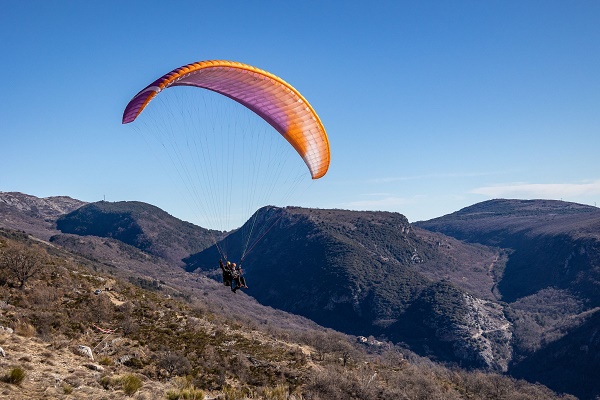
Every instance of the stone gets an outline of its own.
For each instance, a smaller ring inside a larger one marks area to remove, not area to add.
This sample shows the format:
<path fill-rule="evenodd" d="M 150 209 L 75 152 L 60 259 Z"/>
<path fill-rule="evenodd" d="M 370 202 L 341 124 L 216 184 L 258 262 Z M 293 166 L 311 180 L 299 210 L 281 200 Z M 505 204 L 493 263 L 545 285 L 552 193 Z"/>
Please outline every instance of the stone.
<path fill-rule="evenodd" d="M 91 370 L 97 371 L 99 372 L 103 372 L 105 368 L 100 365 L 94 364 L 89 363 L 91 364 L 84 364 L 85 367 Z"/>
<path fill-rule="evenodd" d="M 94 359 L 93 354 L 91 348 L 87 346 L 79 345 L 78 348 L 78 352 L 84 356 L 85 356 L 93 360 Z"/>

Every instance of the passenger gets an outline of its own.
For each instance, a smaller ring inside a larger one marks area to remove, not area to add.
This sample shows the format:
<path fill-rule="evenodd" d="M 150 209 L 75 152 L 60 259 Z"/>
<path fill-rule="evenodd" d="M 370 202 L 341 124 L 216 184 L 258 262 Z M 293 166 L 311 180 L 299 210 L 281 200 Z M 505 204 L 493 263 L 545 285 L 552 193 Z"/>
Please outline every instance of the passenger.
<path fill-rule="evenodd" d="M 238 266 L 234 263 L 232 264 L 233 270 L 233 280 L 231 283 L 231 289 L 235 294 L 238 289 L 243 288 L 249 288 L 246 284 L 245 278 L 243 275 L 243 271 L 241 266 L 242 265 Z"/>
<path fill-rule="evenodd" d="M 222 259 L 219 260 L 219 265 L 222 271 L 223 278 L 223 282 L 225 286 L 230 286 L 232 285 L 233 277 L 231 265 L 231 264 L 228 260 L 226 267 L 223 263 Z"/>
<path fill-rule="evenodd" d="M 247 284 L 246 286 L 246 281 L 244 275 L 243 277 L 243 272 L 241 264 L 235 268 L 238 274 L 238 283 L 241 289 L 242 288 L 248 288 Z"/>

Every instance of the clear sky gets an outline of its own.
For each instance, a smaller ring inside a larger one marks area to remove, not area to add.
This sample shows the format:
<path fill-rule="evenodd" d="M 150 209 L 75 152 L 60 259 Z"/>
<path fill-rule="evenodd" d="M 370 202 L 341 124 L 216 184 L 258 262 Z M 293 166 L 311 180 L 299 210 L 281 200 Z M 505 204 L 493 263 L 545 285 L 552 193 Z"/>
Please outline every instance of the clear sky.
<path fill-rule="evenodd" d="M 600 206 L 600 1 L 593 1 L 272 1 L 1 1 L 0 21 L 0 191 L 18 191 L 41 197 L 65 195 L 86 201 L 138 200 L 154 204 L 182 219 L 201 224 L 171 190 L 172 178 L 156 172 L 154 159 L 145 156 L 139 137 L 120 123 L 124 107 L 139 90 L 168 71 L 191 62 L 212 59 L 236 60 L 270 71 L 291 83 L 310 101 L 326 127 L 331 144 L 332 162 L 328 175 L 316 182 L 297 204 L 310 207 L 398 211 L 414 221 L 437 217 L 490 198 L 559 199 Z"/>

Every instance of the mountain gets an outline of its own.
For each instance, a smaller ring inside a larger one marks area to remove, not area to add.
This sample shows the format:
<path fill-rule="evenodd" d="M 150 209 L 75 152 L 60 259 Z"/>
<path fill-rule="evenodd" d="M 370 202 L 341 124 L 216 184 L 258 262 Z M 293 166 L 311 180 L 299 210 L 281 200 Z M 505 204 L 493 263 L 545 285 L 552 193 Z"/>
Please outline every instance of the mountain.
<path fill-rule="evenodd" d="M 34 233 L 39 237 L 46 240 L 56 233 L 55 228 L 55 222 L 58 217 L 62 215 L 73 211 L 87 203 L 64 196 L 58 196 L 41 198 L 17 192 L 0 192 L 0 211 L 1 225 L 8 228 L 26 231 Z"/>
<path fill-rule="evenodd" d="M 166 292 L 182 298 L 201 296 L 202 300 L 209 309 L 229 315 L 261 316 L 269 321 L 269 327 L 303 330 L 316 325 L 311 321 L 262 306 L 252 298 L 242 294 L 233 299 L 223 295 L 221 286 L 212 280 L 196 274 L 186 273 L 180 266 L 181 256 L 171 256 L 176 251 L 166 251 L 166 259 L 112 237 L 128 231 L 126 222 L 114 224 L 115 232 L 103 228 L 103 214 L 110 221 L 114 216 L 112 212 L 89 211 L 90 220 L 82 219 L 80 227 L 73 221 L 86 213 L 71 213 L 87 203 L 65 197 L 50 198 L 51 209 L 45 212 L 48 200 L 18 193 L 0 193 L 0 199 L 4 199 L 6 204 L 0 203 L 0 230 L 8 230 L 8 235 L 43 243 L 51 254 L 58 252 L 71 263 L 75 259 L 77 264 L 96 273 L 105 273 L 143 287 Z M 141 227 L 143 236 L 147 225 L 149 233 L 163 230 L 162 222 L 167 221 L 167 232 L 171 227 L 177 231 L 169 239 L 178 253 L 187 245 L 194 249 L 197 241 L 203 246 L 201 233 L 212 232 L 176 219 L 154 206 L 137 202 L 124 202 L 114 203 L 100 202 L 106 211 L 123 211 L 123 221 L 133 222 L 132 232 L 139 232 L 135 227 Z M 74 230 L 84 233 L 84 235 L 64 233 L 56 229 L 57 220 L 62 218 L 69 219 Z M 169 245 L 169 241 L 159 242 L 153 247 L 155 237 L 150 235 L 150 249 Z M 106 235 L 102 236 L 88 235 L 92 231 Z M 132 244 L 145 243 L 133 239 Z M 98 222 L 100 227 L 96 228 L 92 221 Z M 191 225 L 191 233 L 185 230 Z M 136 236 L 124 234 L 126 238 Z"/>
<path fill-rule="evenodd" d="M 511 325 L 503 315 L 502 307 L 493 302 L 496 269 L 503 259 L 501 252 L 479 245 L 468 245 L 441 235 L 413 228 L 404 216 L 398 213 L 307 209 L 292 207 L 283 209 L 268 207 L 260 210 L 250 221 L 255 231 L 268 232 L 245 257 L 244 264 L 250 289 L 246 292 L 263 304 L 307 317 L 324 326 L 355 335 L 384 337 L 397 343 L 402 342 L 418 353 L 440 360 L 458 362 L 465 366 L 505 371 L 511 358 Z M 213 271 L 219 255 L 218 246 L 213 246 L 185 260 L 189 271 L 198 269 L 208 272 Z M 221 244 L 220 248 L 241 249 L 246 239 L 243 233 L 251 230 L 248 225 L 227 237 L 227 244 Z M 231 251 L 229 257 L 233 261 L 242 259 L 241 252 Z"/>
<path fill-rule="evenodd" d="M 566 290 L 589 303 L 588 307 L 600 306 L 600 212 L 599 208 L 572 203 L 544 200 L 493 200 L 471 206 L 446 216 L 414 224 L 420 227 L 445 234 L 465 241 L 510 249 L 511 253 L 498 287 L 505 302 L 512 302 L 550 287 Z"/>
<path fill-rule="evenodd" d="M 56 221 L 57 229 L 64 233 L 82 236 L 94 236 L 115 239 L 151 254 L 177 264 L 181 263 L 182 259 L 209 246 L 223 236 L 223 232 L 211 231 L 178 219 L 156 207 L 145 203 L 132 201 L 114 202 L 101 201 L 83 206 L 70 213 L 60 216 Z"/>
<path fill-rule="evenodd" d="M 552 341 L 523 361 L 511 367 L 511 375 L 517 378 L 540 382 L 560 392 L 568 392 L 576 395 L 581 398 L 597 399 L 600 374 L 600 313 L 597 309 L 589 313 L 589 317 L 580 325 L 570 331 L 568 335 L 562 336 L 559 340 Z"/>
<path fill-rule="evenodd" d="M 496 246 L 507 252 L 508 260 L 496 287 L 502 300 L 507 303 L 506 314 L 514 327 L 515 340 L 514 347 L 515 355 L 508 372 L 515 376 L 541 382 L 558 391 L 565 388 L 583 398 L 593 398 L 600 393 L 600 360 L 597 355 L 599 331 L 598 319 L 600 314 L 600 209 L 575 203 L 545 200 L 511 200 L 499 199 L 476 204 L 445 216 L 414 224 L 422 228 L 446 234 L 467 242 Z"/>

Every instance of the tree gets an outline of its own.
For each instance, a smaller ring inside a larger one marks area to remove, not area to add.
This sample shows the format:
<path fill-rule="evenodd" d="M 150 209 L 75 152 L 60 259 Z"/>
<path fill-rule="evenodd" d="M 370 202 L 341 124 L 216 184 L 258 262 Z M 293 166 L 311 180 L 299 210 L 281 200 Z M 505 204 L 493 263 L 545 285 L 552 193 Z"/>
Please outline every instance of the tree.
<path fill-rule="evenodd" d="M 47 258 L 45 254 L 41 249 L 34 247 L 30 247 L 20 244 L 16 244 L 6 245 L 0 248 L 0 271 L 4 272 L 2 274 L 6 279 L 4 283 L 11 278 L 15 280 L 19 288 L 23 288 L 25 284 L 28 280 L 42 271 L 45 267 Z"/>

